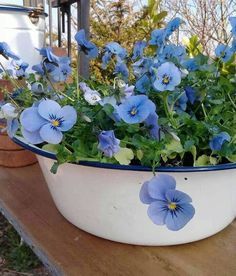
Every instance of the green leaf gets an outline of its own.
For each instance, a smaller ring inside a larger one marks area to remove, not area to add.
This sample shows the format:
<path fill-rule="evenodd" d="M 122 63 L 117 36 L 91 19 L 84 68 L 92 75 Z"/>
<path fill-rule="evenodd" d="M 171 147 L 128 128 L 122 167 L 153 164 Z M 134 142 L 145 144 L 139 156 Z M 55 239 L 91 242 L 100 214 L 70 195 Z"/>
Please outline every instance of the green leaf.
<path fill-rule="evenodd" d="M 195 163 L 195 166 L 203 166 L 210 165 L 210 157 L 206 155 L 203 155 L 199 156 Z"/>
<path fill-rule="evenodd" d="M 143 156 L 144 155 L 142 150 L 137 150 L 137 154 L 136 154 L 138 159 L 141 160 L 142 160 Z"/>
<path fill-rule="evenodd" d="M 134 154 L 132 150 L 127 148 L 121 148 L 119 152 L 118 153 L 114 155 L 115 159 L 122 165 L 129 165 L 131 161 L 134 157 Z"/>
<path fill-rule="evenodd" d="M 58 145 L 51 144 L 47 144 L 42 147 L 43 150 L 57 154 L 58 152 Z"/>

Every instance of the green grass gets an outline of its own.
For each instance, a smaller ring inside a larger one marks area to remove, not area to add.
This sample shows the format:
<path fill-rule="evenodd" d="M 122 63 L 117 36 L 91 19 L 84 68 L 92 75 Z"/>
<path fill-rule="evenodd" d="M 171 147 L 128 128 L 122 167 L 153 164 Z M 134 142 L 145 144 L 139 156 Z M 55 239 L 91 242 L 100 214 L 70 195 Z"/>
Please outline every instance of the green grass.
<path fill-rule="evenodd" d="M 0 257 L 1 261 L 0 266 L 0 273 L 2 269 L 6 269 L 13 270 L 19 272 L 28 272 L 33 269 L 38 268 L 41 264 L 37 257 L 34 254 L 30 248 L 24 243 L 22 241 L 20 237 L 14 229 L 4 218 L 0 213 Z"/>

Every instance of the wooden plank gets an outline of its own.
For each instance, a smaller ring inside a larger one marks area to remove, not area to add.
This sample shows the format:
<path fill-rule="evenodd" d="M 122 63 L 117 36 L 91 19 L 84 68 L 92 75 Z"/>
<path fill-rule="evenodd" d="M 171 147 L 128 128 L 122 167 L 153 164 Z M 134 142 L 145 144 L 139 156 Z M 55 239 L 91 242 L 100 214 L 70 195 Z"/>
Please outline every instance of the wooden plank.
<path fill-rule="evenodd" d="M 59 213 L 54 205 L 38 165 L 34 165 L 29 167 L 17 169 L 6 169 L 0 168 L 0 209 L 13 224 L 23 237 L 36 253 L 55 275 L 82 276 L 118 275 L 128 276 L 185 275 L 220 275 L 236 275 L 236 222 L 233 223 L 222 232 L 210 238 L 197 242 L 189 244 L 169 247 L 147 247 L 126 245 L 105 240 L 98 238 L 78 229 L 66 221 Z"/>

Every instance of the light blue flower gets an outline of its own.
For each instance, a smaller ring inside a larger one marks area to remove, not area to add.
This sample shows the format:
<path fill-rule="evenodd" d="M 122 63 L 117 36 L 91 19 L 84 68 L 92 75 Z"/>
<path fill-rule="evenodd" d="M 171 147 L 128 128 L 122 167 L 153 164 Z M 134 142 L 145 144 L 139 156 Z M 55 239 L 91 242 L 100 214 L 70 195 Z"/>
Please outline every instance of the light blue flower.
<path fill-rule="evenodd" d="M 129 71 L 127 65 L 123 62 L 118 62 L 115 67 L 114 74 L 119 75 L 124 79 L 127 79 L 129 75 Z"/>
<path fill-rule="evenodd" d="M 115 42 L 112 42 L 108 43 L 105 47 L 105 51 L 107 51 L 111 53 L 117 57 L 118 59 L 118 61 L 122 61 L 126 58 L 127 54 L 127 52 L 125 48 L 121 47 L 121 45 L 119 43 Z"/>
<path fill-rule="evenodd" d="M 235 35 L 236 37 L 236 17 L 230 17 L 229 20 L 232 28 L 231 31 L 234 37 Z"/>
<path fill-rule="evenodd" d="M 155 112 L 150 114 L 149 115 L 145 121 L 144 120 L 145 125 L 149 128 L 151 138 L 155 139 L 160 140 L 160 127 L 158 123 L 158 118 L 159 118 L 157 114 Z"/>
<path fill-rule="evenodd" d="M 68 59 L 60 59 L 60 61 L 58 64 L 58 66 L 52 65 L 54 64 L 49 64 L 48 67 L 49 70 L 48 75 L 51 81 L 54 82 L 65 82 L 70 75 L 71 75 L 72 71 L 70 64 L 70 60 Z"/>
<path fill-rule="evenodd" d="M 195 58 L 190 58 L 182 62 L 182 66 L 186 69 L 191 72 L 191 71 L 195 71 L 199 69 L 199 66 Z"/>
<path fill-rule="evenodd" d="M 165 29 L 166 33 L 167 36 L 169 37 L 172 33 L 178 29 L 181 23 L 183 23 L 183 22 L 180 18 L 176 17 L 167 24 Z"/>
<path fill-rule="evenodd" d="M 184 47 L 179 45 L 180 46 L 177 46 L 173 44 L 169 44 L 165 46 L 164 47 L 161 52 L 160 54 L 158 50 L 158 57 L 161 62 L 165 62 L 170 60 L 174 58 L 175 58 L 180 62 L 186 55 L 186 51 Z"/>
<path fill-rule="evenodd" d="M 120 140 L 116 138 L 113 130 L 109 130 L 111 131 L 102 131 L 99 135 L 98 137 L 99 141 L 98 149 L 103 152 L 104 155 L 110 158 L 115 154 L 119 152 L 120 150 Z"/>
<path fill-rule="evenodd" d="M 9 46 L 6 42 L 0 42 L 0 55 L 1 55 L 7 59 L 9 59 L 9 57 L 13 59 L 18 60 L 20 59 L 16 54 L 12 52 Z"/>
<path fill-rule="evenodd" d="M 169 95 L 168 99 L 171 105 L 173 101 L 175 101 L 174 106 L 174 110 L 179 113 L 180 113 L 186 110 L 187 106 L 188 98 L 186 95 L 185 91 L 179 95 L 177 93 L 173 93 L 170 95 Z M 176 96 L 178 97 L 176 100 Z"/>
<path fill-rule="evenodd" d="M 226 62 L 230 60 L 233 54 L 233 53 L 230 47 L 226 45 L 222 44 L 219 44 L 215 50 L 215 52 L 216 56 L 220 58 L 223 62 Z"/>
<path fill-rule="evenodd" d="M 135 59 L 143 57 L 143 53 L 145 48 L 147 45 L 148 44 L 144 41 L 139 41 L 135 43 L 133 53 L 132 60 L 137 60 Z"/>
<path fill-rule="evenodd" d="M 7 70 L 8 73 L 13 77 L 18 78 L 22 77 L 26 77 L 27 75 L 26 71 L 29 65 L 29 64 L 21 60 L 14 60 L 14 58 L 11 62 L 11 63 L 8 69 Z"/>
<path fill-rule="evenodd" d="M 164 43 L 166 39 L 166 30 L 164 29 L 157 29 L 153 31 L 152 30 L 151 36 L 151 40 L 149 41 L 149 45 L 161 47 Z"/>
<path fill-rule="evenodd" d="M 187 97 L 190 103 L 193 104 L 194 104 L 194 103 L 197 99 L 196 90 L 190 86 L 186 86 L 184 89 Z"/>
<path fill-rule="evenodd" d="M 50 47 L 44 47 L 46 48 L 37 49 L 42 57 L 48 61 L 48 62 L 55 63 L 53 62 L 58 63 L 59 61 L 59 57 L 53 53 L 53 49 Z"/>
<path fill-rule="evenodd" d="M 71 106 L 67 106 L 61 107 L 56 101 L 46 99 L 41 101 L 37 107 L 35 106 L 26 109 L 21 113 L 20 120 L 22 127 L 22 133 L 25 139 L 29 142 L 33 144 L 38 144 L 44 142 L 44 141 L 51 144 L 59 144 L 62 140 L 63 136 L 62 132 L 68 131 L 73 127 L 77 120 L 77 114 L 75 109 Z"/>
<path fill-rule="evenodd" d="M 236 38 L 234 38 L 232 42 L 231 48 L 232 52 L 234 52 L 235 54 L 236 50 Z"/>
<path fill-rule="evenodd" d="M 85 31 L 86 30 L 82 29 L 75 35 L 75 39 L 77 42 L 79 46 L 81 51 L 90 58 L 96 58 L 98 55 L 98 50 L 97 46 L 93 43 L 89 41 L 86 38 Z"/>
<path fill-rule="evenodd" d="M 179 69 L 172 63 L 170 62 L 165 62 L 167 63 L 163 63 L 160 67 L 158 67 L 156 75 L 156 79 L 153 84 L 154 88 L 158 91 L 166 91 L 164 90 L 172 91 L 176 88 L 175 87 L 179 85 L 181 81 L 181 73 Z"/>
<path fill-rule="evenodd" d="M 148 74 L 144 74 L 141 78 L 138 79 L 135 85 L 135 90 L 139 92 L 140 93 L 146 94 L 148 91 L 149 93 L 149 91 L 151 87 L 151 83 L 150 78 L 146 75 Z"/>
<path fill-rule="evenodd" d="M 150 58 L 144 57 L 142 58 L 136 62 L 132 64 L 133 72 L 135 76 L 140 78 L 142 76 L 146 73 L 150 71 L 151 67 L 153 64 L 153 60 Z"/>
<path fill-rule="evenodd" d="M 132 124 L 140 123 L 147 119 L 150 113 L 154 113 L 156 108 L 155 104 L 150 100 L 149 100 L 147 96 L 143 95 L 138 95 L 136 96 L 132 96 L 130 97 L 124 102 L 118 106 L 117 111 L 121 119 L 127 123 Z"/>
<path fill-rule="evenodd" d="M 44 90 L 43 84 L 39 82 L 33 82 L 35 83 L 31 84 L 31 89 L 32 93 L 39 94 L 46 92 Z"/>
<path fill-rule="evenodd" d="M 173 231 L 177 231 L 183 228 L 193 217 L 195 213 L 194 207 L 190 204 L 193 200 L 187 194 L 180 191 L 176 190 L 176 182 L 174 178 L 169 175 L 161 174 L 154 177 L 149 181 L 145 182 L 141 188 L 140 193 L 140 199 L 142 203 L 149 205 L 147 212 L 149 217 L 152 221 L 154 223 L 158 225 L 166 225 L 168 229 Z"/>
<path fill-rule="evenodd" d="M 226 132 L 222 132 L 218 134 L 213 137 L 209 144 L 212 151 L 219 150 L 217 151 L 221 150 L 222 147 L 225 142 L 230 142 L 231 138 L 229 134 Z"/>
<path fill-rule="evenodd" d="M 10 118 L 12 119 L 8 119 L 7 122 L 7 133 L 10 138 L 13 138 L 15 135 L 19 127 L 19 122 L 17 118 Z"/>

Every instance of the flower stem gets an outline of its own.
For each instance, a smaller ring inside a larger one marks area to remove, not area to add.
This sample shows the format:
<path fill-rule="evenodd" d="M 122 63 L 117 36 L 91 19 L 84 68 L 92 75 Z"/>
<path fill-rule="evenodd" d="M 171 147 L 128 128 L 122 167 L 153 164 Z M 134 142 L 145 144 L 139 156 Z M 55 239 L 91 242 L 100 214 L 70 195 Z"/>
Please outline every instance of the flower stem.
<path fill-rule="evenodd" d="M 171 111 L 169 106 L 168 99 L 168 92 L 163 92 L 164 95 L 163 96 L 164 108 L 166 115 L 170 122 L 173 127 L 173 128 L 177 129 L 179 127 L 177 127 L 175 119 L 173 118 L 173 114 L 172 109 Z"/>

